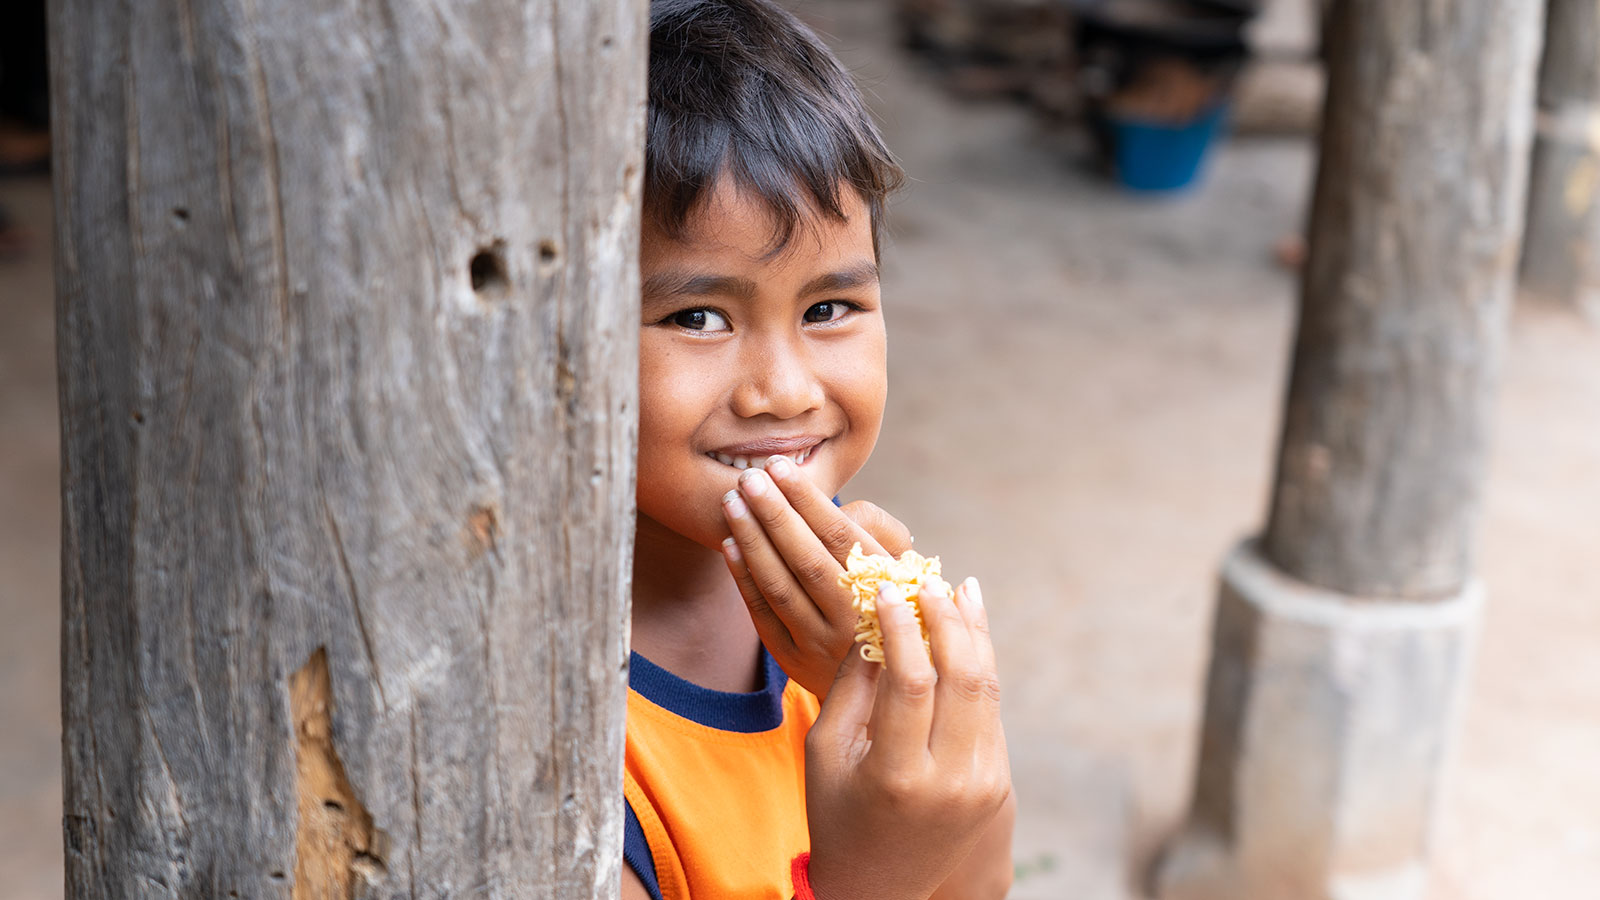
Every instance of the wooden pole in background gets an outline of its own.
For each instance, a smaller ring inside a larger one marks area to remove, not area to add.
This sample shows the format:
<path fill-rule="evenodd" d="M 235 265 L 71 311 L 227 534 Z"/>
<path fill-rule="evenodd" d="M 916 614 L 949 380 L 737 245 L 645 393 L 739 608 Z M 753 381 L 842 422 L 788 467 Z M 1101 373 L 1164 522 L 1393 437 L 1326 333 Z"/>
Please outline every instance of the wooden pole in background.
<path fill-rule="evenodd" d="M 1544 51 L 1539 77 L 1538 107 L 1521 275 L 1524 287 L 1534 293 L 1583 310 L 1600 321 L 1600 196 L 1600 3 L 1595 0 L 1549 0 Z"/>
<path fill-rule="evenodd" d="M 1162 900 L 1421 899 L 1427 892 L 1427 866 L 1444 765 L 1456 730 L 1482 598 L 1474 564 L 1496 387 L 1521 231 L 1541 7 L 1526 0 L 1441 0 L 1424 4 L 1338 0 L 1328 20 L 1329 86 L 1294 362 L 1269 523 L 1262 539 L 1238 546 L 1223 566 L 1193 802 L 1187 825 L 1158 863 L 1156 878 Z"/>
<path fill-rule="evenodd" d="M 1276 566 L 1297 579 L 1344 594 L 1411 600 L 1450 597 L 1469 582 L 1486 469 L 1499 357 L 1510 309 L 1525 194 L 1527 160 L 1513 157 L 1528 147 L 1539 8 L 1522 0 L 1450 0 L 1421 9 L 1365 0 L 1338 2 L 1329 21 L 1330 83 L 1284 430 L 1263 551 Z"/>
<path fill-rule="evenodd" d="M 116 5 L 54 0 L 51 12 L 63 482 L 63 687 L 66 873 L 69 898 L 608 897 L 617 890 L 622 829 L 621 774 L 635 445 L 638 189 L 642 152 L 646 9 L 645 0 L 420 0 L 334 5 L 273 0 L 166 0 Z"/>

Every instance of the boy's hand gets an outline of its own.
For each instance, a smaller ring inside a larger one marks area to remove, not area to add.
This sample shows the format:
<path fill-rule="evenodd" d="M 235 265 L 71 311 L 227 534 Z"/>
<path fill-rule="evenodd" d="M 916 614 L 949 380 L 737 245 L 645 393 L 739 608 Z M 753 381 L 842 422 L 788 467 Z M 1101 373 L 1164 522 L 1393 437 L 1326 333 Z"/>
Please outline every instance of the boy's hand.
<path fill-rule="evenodd" d="M 840 510 L 879 544 L 883 554 L 897 558 L 912 547 L 913 539 L 907 527 L 891 514 L 869 501 L 857 500 L 843 505 Z M 850 547 L 846 547 L 844 553 L 847 558 Z M 864 553 L 867 546 L 863 544 Z"/>
<path fill-rule="evenodd" d="M 877 608 L 884 636 L 885 662 L 881 668 L 850 653 L 806 743 L 807 803 L 811 845 L 810 882 L 818 900 L 872 897 L 876 900 L 927 900 L 983 836 L 1010 793 L 1009 768 L 999 714 L 999 688 L 985 614 L 976 582 L 969 579 L 952 599 L 926 589 L 918 596 L 933 652 L 931 661 L 909 605 L 892 584 L 880 591 Z"/>
<path fill-rule="evenodd" d="M 786 673 L 819 698 L 827 698 L 840 662 L 852 647 L 857 616 L 849 592 L 838 580 L 852 546 L 860 541 L 864 553 L 897 556 L 911 545 L 906 527 L 874 505 L 858 501 L 840 509 L 784 456 L 773 456 L 764 470 L 752 468 L 741 474 L 738 490 L 724 498 L 724 513 L 732 535 L 723 545 L 725 559 L 744 599 L 763 643 Z"/>

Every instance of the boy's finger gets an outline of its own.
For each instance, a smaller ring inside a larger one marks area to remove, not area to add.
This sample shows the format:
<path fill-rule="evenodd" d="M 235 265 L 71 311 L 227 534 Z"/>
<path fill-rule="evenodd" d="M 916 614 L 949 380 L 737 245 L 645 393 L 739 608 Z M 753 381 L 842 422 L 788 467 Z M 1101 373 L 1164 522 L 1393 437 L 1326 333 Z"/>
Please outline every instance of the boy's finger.
<path fill-rule="evenodd" d="M 1000 691 L 996 662 L 983 595 L 978 580 L 969 576 L 957 591 L 956 604 L 967 624 L 978 663 L 988 679 L 987 689 L 991 695 L 985 717 L 987 724 L 977 752 L 997 755 L 1004 760 L 1005 743 L 998 699 Z"/>
<path fill-rule="evenodd" d="M 956 606 L 954 599 L 942 586 L 922 586 L 917 597 L 923 621 L 927 626 L 932 661 L 940 680 L 944 681 L 947 673 L 957 673 L 977 668 L 978 662 L 966 620 Z"/>
<path fill-rule="evenodd" d="M 873 714 L 874 703 L 881 666 L 862 660 L 858 648 L 852 646 L 840 666 L 834 682 L 812 728 L 812 733 L 830 752 L 846 750 L 864 737 Z"/>
<path fill-rule="evenodd" d="M 871 753 L 890 771 L 912 771 L 925 765 L 929 757 L 929 738 L 934 709 L 937 676 L 924 645 L 920 627 L 899 585 L 885 584 L 880 589 L 876 603 L 879 625 L 883 634 L 884 672 L 880 675 L 873 717 L 874 739 Z"/>
<path fill-rule="evenodd" d="M 766 472 L 810 531 L 836 562 L 842 565 L 855 543 L 860 542 L 865 554 L 890 555 L 875 537 L 833 503 L 832 499 L 786 458 L 779 456 L 770 458 L 766 465 Z"/>
<path fill-rule="evenodd" d="M 724 496 L 723 509 L 733 538 L 756 589 L 769 609 L 783 622 L 790 634 L 813 634 L 828 628 L 825 617 L 801 586 L 738 491 L 734 490 Z"/>
<path fill-rule="evenodd" d="M 930 737 L 930 748 L 936 757 L 969 757 L 993 726 L 991 713 L 998 704 L 998 685 L 992 673 L 981 666 L 967 623 L 951 597 L 941 588 L 924 588 L 920 595 L 921 610 L 928 627 L 934 663 L 938 673 L 935 710 Z"/>
<path fill-rule="evenodd" d="M 956 605 L 966 623 L 980 667 L 988 671 L 996 671 L 996 662 L 986 609 L 983 603 L 983 596 L 979 582 L 975 577 L 968 577 L 957 590 Z"/>
<path fill-rule="evenodd" d="M 751 468 L 739 477 L 739 490 L 772 545 L 800 586 L 814 604 L 818 601 L 833 601 L 827 608 L 818 607 L 823 617 L 830 622 L 855 621 L 848 594 L 839 587 L 838 579 L 844 568 L 818 538 L 807 521 L 799 515 L 764 470 Z M 769 466 L 781 464 L 792 469 L 794 465 L 784 457 L 772 457 Z"/>
<path fill-rule="evenodd" d="M 759 636 L 770 653 L 779 657 L 794 649 L 794 640 L 786 625 L 766 601 L 750 573 L 735 539 L 731 536 L 723 541 L 723 553 L 725 561 L 751 616 Z"/>

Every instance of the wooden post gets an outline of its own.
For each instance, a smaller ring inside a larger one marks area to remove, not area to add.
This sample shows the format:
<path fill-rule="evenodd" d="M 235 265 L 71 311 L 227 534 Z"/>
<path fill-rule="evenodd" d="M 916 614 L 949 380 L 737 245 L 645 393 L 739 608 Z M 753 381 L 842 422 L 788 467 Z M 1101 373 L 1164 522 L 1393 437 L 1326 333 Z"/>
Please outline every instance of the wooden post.
<path fill-rule="evenodd" d="M 1600 190 L 1600 3 L 1595 0 L 1549 0 L 1545 47 L 1539 75 L 1536 133 L 1530 180 L 1526 233 L 1521 270 L 1523 285 L 1532 292 L 1581 309 L 1600 319 Z"/>
<path fill-rule="evenodd" d="M 125 4 L 54 0 L 51 11 L 63 481 L 63 688 L 66 874 L 69 898 L 612 897 L 619 879 L 622 815 L 620 795 L 635 445 L 638 195 L 642 150 L 646 12 L 645 0 L 400 0 L 332 5 L 274 0 L 162 0 Z"/>
<path fill-rule="evenodd" d="M 1493 401 L 1519 242 L 1541 9 L 1525 0 L 1441 0 L 1425 4 L 1340 0 L 1329 18 L 1330 81 L 1297 341 L 1270 519 L 1264 538 L 1240 545 L 1224 564 L 1193 804 L 1188 824 L 1159 862 L 1156 879 L 1162 898 L 1405 900 L 1422 897 L 1440 775 L 1455 730 L 1482 592 L 1472 573 Z"/>

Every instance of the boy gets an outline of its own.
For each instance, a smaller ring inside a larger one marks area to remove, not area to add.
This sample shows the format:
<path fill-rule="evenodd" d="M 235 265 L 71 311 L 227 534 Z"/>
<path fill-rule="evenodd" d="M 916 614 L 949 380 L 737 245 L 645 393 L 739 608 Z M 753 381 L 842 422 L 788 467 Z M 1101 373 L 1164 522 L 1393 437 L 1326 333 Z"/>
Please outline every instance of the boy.
<path fill-rule="evenodd" d="M 886 393 L 886 344 L 877 277 L 878 236 L 885 198 L 901 177 L 847 74 L 814 34 L 769 0 L 657 0 L 652 6 L 643 236 L 638 501 L 625 788 L 627 815 L 622 896 L 628 900 L 747 898 L 998 898 L 1009 887 L 1012 804 L 992 651 L 977 583 L 969 579 L 951 598 L 925 591 L 918 599 L 930 632 L 931 657 L 909 603 L 890 589 L 878 598 L 886 662 L 866 663 L 853 648 L 854 611 L 837 579 L 850 546 L 896 555 L 910 543 L 901 525 L 867 504 L 838 509 L 829 499 L 862 467 L 878 436 Z"/>

